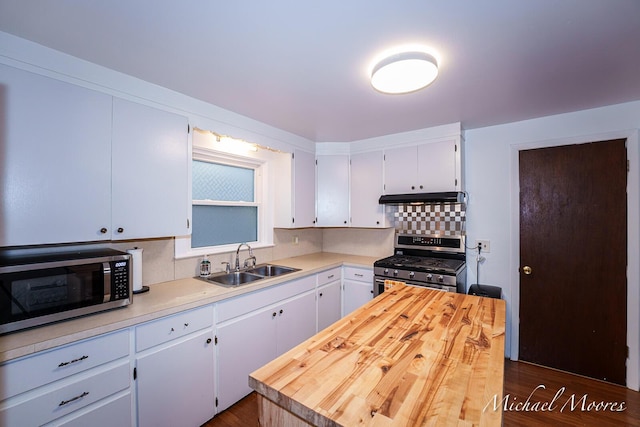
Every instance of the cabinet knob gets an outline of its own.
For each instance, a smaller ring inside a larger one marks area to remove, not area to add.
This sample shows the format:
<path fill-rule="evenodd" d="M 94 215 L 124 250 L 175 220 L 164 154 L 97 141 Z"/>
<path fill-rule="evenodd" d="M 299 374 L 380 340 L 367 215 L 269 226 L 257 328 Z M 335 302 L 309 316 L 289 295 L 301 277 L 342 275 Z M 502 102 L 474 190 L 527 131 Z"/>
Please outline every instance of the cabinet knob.
<path fill-rule="evenodd" d="M 277 313 L 275 312 L 273 312 L 272 315 L 272 317 L 276 317 Z"/>
<path fill-rule="evenodd" d="M 280 316 L 281 315 L 283 314 L 283 310 L 281 309 L 279 312 Z"/>
<path fill-rule="evenodd" d="M 319 296 L 322 297 L 323 295 L 323 293 L 320 293 Z"/>
<path fill-rule="evenodd" d="M 206 341 L 207 344 L 210 344 L 212 341 L 211 337 L 210 339 L 209 337 Z"/>
<path fill-rule="evenodd" d="M 117 233 L 123 233 L 124 231 L 125 230 L 121 227 L 120 226 L 117 230 Z"/>
<path fill-rule="evenodd" d="M 415 188 L 415 186 L 411 186 L 411 190 L 414 190 Z"/>
<path fill-rule="evenodd" d="M 189 326 L 189 323 L 184 323 L 184 326 L 185 328 Z"/>
<path fill-rule="evenodd" d="M 347 221 L 345 219 L 344 224 L 347 224 Z"/>
<path fill-rule="evenodd" d="M 106 234 L 108 230 L 108 229 L 104 227 L 100 229 L 100 233 L 102 234 Z"/>
<path fill-rule="evenodd" d="M 419 188 L 422 189 L 423 189 L 423 185 L 420 185 Z"/>

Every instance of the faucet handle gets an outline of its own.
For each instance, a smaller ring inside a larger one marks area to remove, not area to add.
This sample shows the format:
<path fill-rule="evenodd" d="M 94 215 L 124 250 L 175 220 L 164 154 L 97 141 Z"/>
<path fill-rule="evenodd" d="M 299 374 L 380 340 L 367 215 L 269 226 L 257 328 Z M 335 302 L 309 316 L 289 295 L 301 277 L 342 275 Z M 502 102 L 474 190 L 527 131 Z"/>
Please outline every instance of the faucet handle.
<path fill-rule="evenodd" d="M 221 264 L 226 264 L 225 268 L 225 272 L 228 273 L 230 273 L 230 263 L 228 262 L 223 262 L 225 261 L 221 262 Z"/>

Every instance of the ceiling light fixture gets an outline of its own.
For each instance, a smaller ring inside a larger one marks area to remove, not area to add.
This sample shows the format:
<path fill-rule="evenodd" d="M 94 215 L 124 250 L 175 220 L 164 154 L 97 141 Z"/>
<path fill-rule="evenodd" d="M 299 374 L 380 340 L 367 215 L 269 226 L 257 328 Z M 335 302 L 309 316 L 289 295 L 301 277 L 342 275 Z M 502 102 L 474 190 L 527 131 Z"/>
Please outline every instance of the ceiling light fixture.
<path fill-rule="evenodd" d="M 438 74 L 438 62 L 435 56 L 429 53 L 422 51 L 405 51 L 387 56 L 375 63 L 371 70 L 371 83 L 374 88 L 380 92 L 391 94 L 400 94 L 413 92 L 421 89 L 432 83 L 436 78 Z"/>

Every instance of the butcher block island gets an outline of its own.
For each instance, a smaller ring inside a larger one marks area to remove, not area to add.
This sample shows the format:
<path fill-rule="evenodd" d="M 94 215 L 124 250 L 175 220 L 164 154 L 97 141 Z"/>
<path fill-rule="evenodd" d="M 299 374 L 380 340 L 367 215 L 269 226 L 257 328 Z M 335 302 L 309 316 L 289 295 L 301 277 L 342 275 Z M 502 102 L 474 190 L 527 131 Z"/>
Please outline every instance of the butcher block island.
<path fill-rule="evenodd" d="M 257 391 L 261 426 L 355 426 L 482 425 L 493 426 L 502 424 L 501 402 L 503 390 L 505 319 L 505 301 L 396 284 L 367 304 L 251 374 L 249 378 L 249 385 Z"/>

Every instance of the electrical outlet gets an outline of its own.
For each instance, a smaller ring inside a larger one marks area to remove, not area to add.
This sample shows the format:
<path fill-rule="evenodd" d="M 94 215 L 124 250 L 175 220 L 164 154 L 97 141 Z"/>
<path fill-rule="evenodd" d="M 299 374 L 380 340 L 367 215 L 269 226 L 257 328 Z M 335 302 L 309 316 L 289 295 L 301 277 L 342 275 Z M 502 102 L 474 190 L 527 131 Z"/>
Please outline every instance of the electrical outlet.
<path fill-rule="evenodd" d="M 476 240 L 475 247 L 477 249 L 479 245 L 482 253 L 489 253 L 490 251 L 490 241 L 488 240 Z"/>
<path fill-rule="evenodd" d="M 294 245 L 298 245 L 299 243 L 299 239 L 297 235 L 293 236 L 293 243 Z"/>

